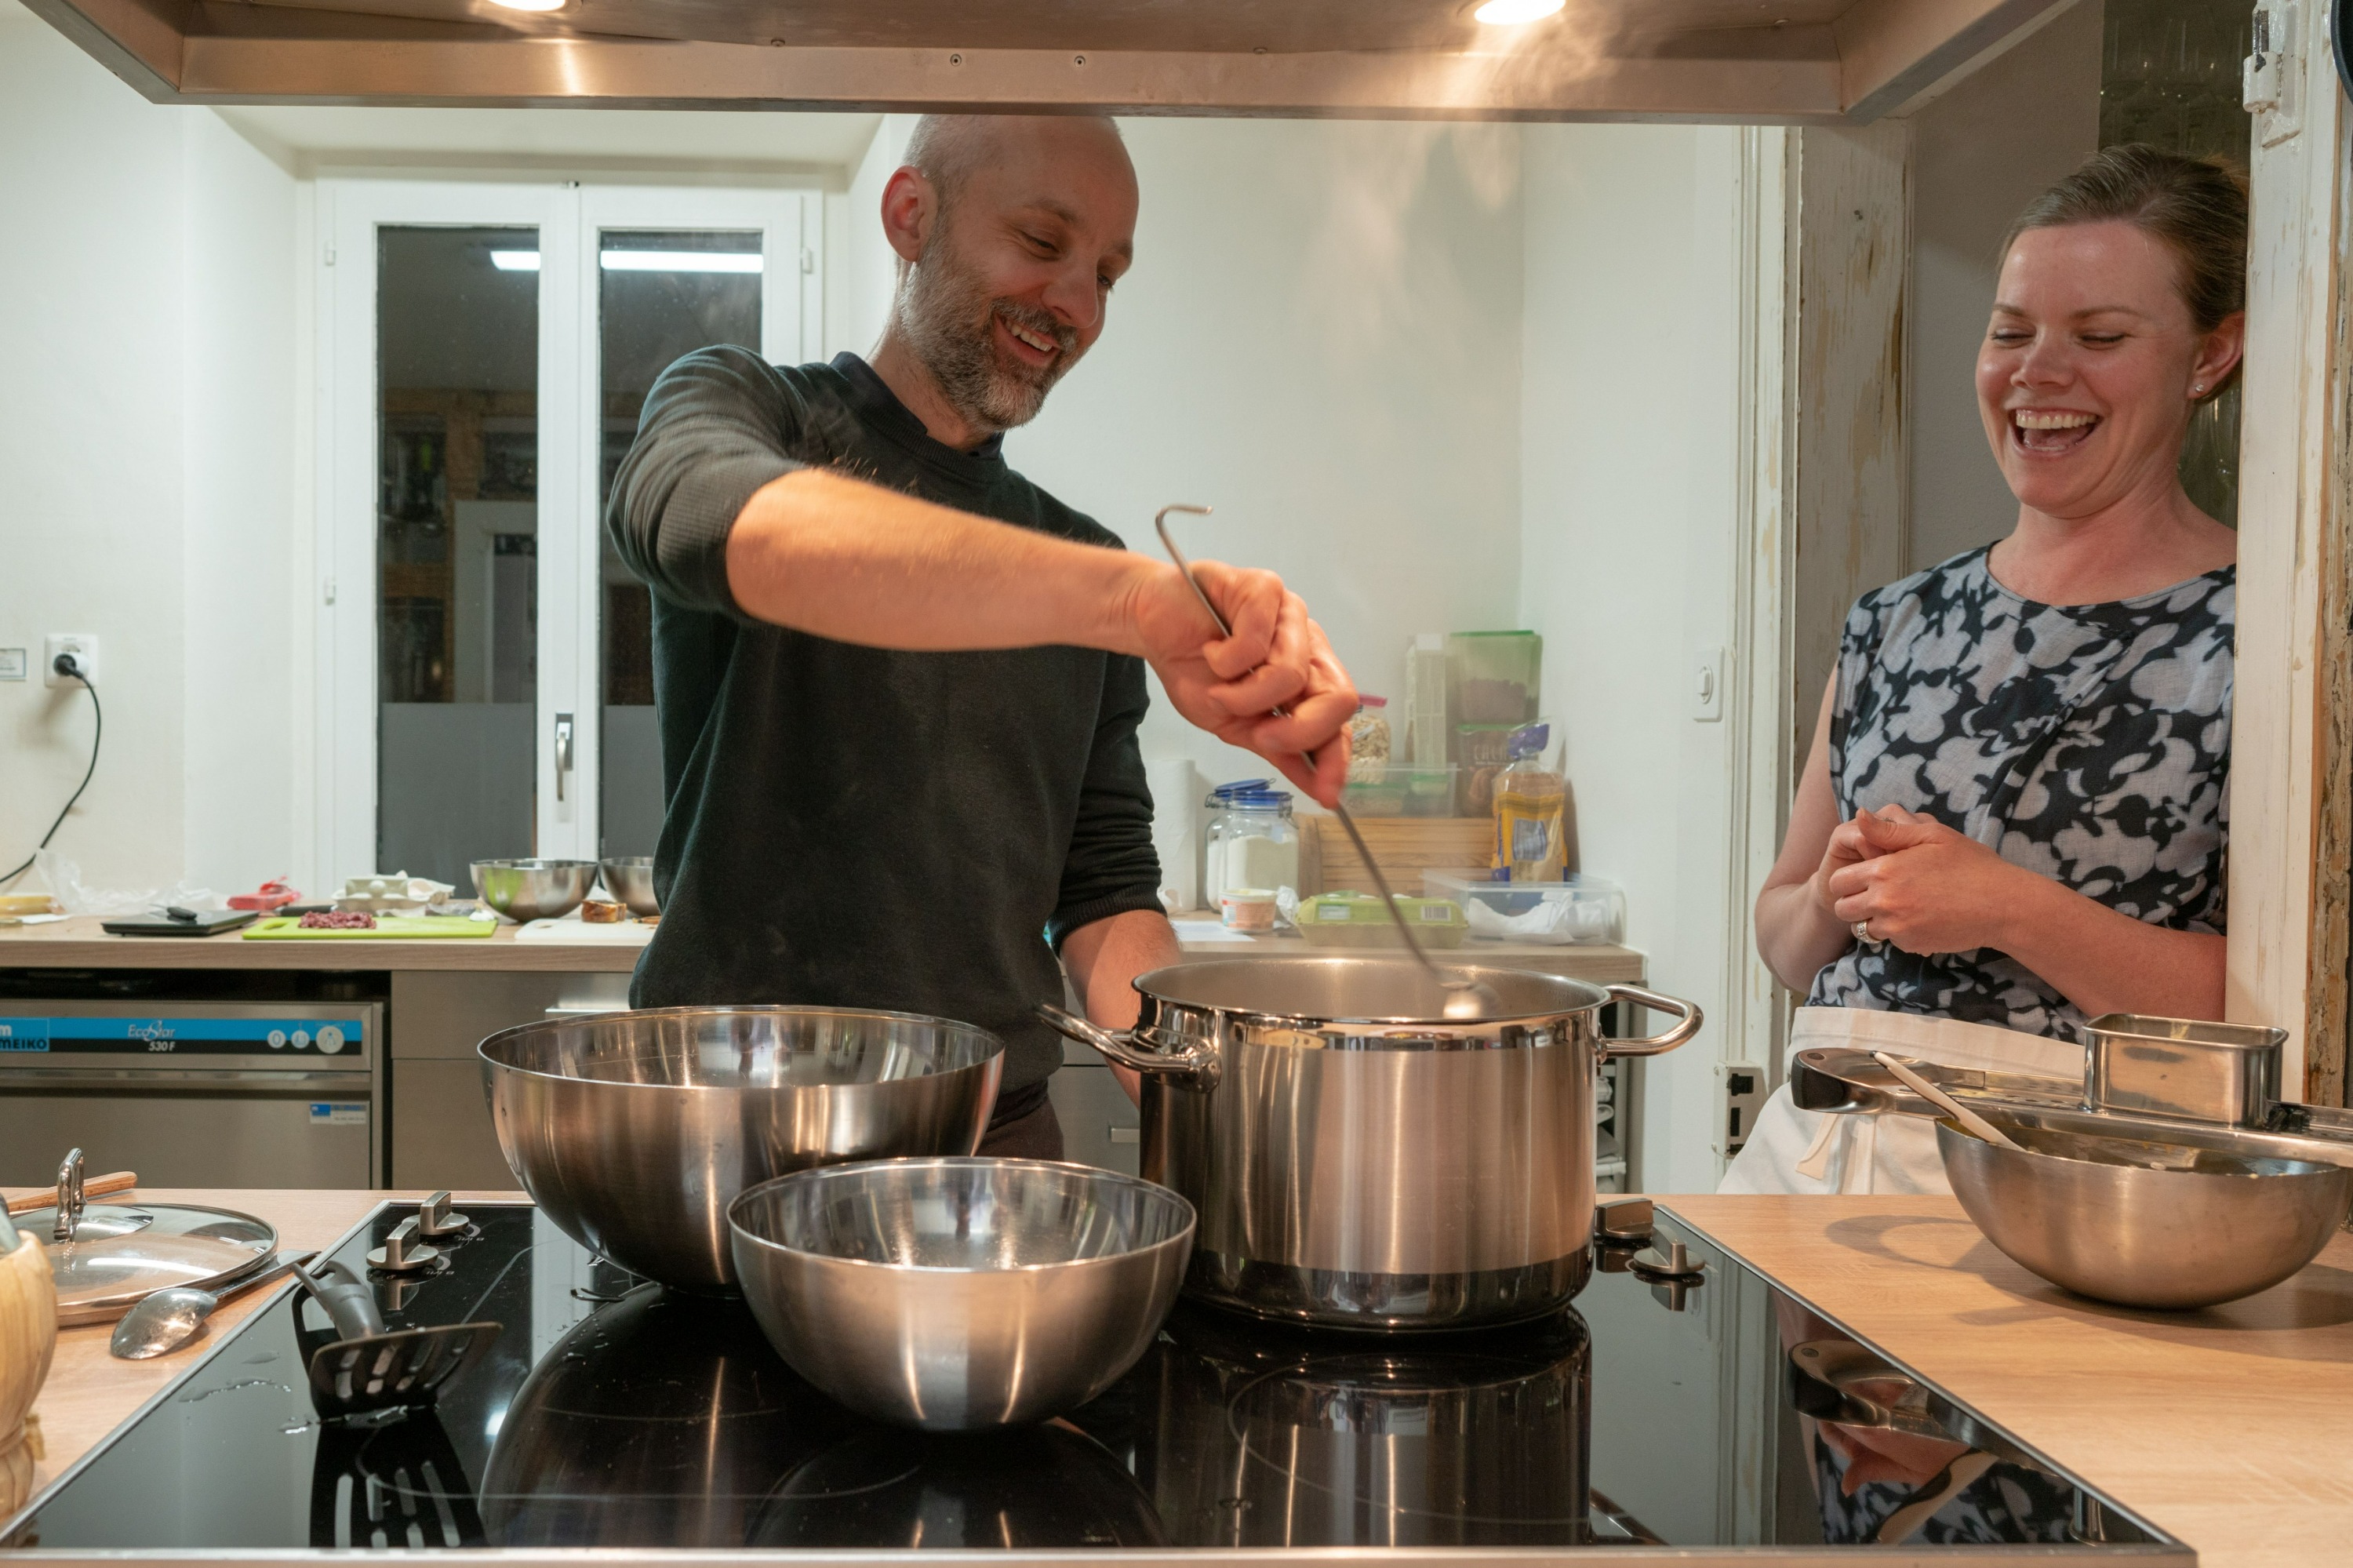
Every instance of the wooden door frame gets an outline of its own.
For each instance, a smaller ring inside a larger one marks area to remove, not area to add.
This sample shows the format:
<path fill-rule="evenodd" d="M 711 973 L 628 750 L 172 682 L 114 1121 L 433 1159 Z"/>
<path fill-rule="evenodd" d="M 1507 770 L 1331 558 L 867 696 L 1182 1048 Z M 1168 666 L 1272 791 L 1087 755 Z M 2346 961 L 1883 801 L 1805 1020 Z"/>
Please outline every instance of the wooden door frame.
<path fill-rule="evenodd" d="M 2282 1084 L 2287 1097 L 2343 1104 L 2346 1089 L 2348 860 L 2353 860 L 2353 668 L 2348 668 L 2348 623 L 2353 583 L 2346 537 L 2353 485 L 2349 454 L 2347 289 L 2348 115 L 2325 37 L 2307 25 L 2308 39 L 2288 39 L 2286 115 L 2258 114 L 2250 160 L 2253 197 L 2242 437 L 2225 1015 L 2232 1021 L 2273 1024 L 2289 1033 Z"/>

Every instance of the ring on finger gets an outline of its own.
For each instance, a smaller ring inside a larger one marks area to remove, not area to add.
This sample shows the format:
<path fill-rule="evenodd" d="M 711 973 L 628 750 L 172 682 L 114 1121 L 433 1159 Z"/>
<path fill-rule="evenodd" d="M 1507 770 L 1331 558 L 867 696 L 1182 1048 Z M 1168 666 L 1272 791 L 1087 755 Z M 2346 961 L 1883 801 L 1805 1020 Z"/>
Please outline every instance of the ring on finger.
<path fill-rule="evenodd" d="M 1858 940 L 1866 945 L 1879 945 L 1882 939 L 1873 934 L 1870 920 L 1866 918 L 1853 923 L 1852 928 L 1853 934 Z"/>

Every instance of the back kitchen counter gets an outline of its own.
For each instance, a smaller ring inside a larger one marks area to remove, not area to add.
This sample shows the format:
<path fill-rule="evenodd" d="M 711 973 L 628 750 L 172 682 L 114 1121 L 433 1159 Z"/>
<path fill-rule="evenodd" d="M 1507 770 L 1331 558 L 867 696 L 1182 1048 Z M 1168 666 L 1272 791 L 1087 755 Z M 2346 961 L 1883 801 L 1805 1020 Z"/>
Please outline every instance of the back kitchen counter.
<path fill-rule="evenodd" d="M 503 1188 L 512 1185 L 483 1097 L 477 1044 L 494 1032 L 551 1017 L 622 1010 L 643 941 L 628 939 L 632 927 L 588 927 L 519 938 L 522 927 L 502 924 L 487 938 L 248 940 L 233 932 L 207 938 L 107 936 L 95 916 L 34 926 L 0 928 L 0 1018 L 102 1012 L 121 1029 L 239 1018 L 264 1040 L 274 1031 L 288 1044 L 193 1060 L 124 1053 L 0 1052 L 0 1184 L 29 1186 L 50 1181 L 68 1144 L 82 1144 L 95 1171 L 133 1168 L 155 1185 Z M 1136 1110 L 1097 1056 L 1073 1045 L 1052 1086 L 1070 1160 L 1134 1172 L 1139 1152 Z M 1568 975 L 1598 985 L 1646 982 L 1644 955 L 1621 946 L 1547 947 L 1474 941 L 1450 958 Z M 1639 1077 L 1625 1063 L 1609 1065 L 1599 1173 L 1605 1190 L 1620 1190 L 1631 1172 Z M 1318 951 L 1293 935 L 1231 938 L 1185 921 L 1184 960 L 1310 955 Z M 293 1036 L 324 1025 L 352 1038 L 328 1058 L 315 1043 L 295 1051 Z M 297 1083 L 292 1068 L 334 1073 Z"/>

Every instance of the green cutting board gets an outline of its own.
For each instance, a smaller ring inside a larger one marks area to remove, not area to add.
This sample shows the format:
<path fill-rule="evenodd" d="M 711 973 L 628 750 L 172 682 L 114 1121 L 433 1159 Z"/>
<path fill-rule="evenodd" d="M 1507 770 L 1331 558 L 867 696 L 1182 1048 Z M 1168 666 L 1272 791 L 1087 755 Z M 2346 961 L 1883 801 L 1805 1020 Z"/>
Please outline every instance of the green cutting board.
<path fill-rule="evenodd" d="M 379 916 L 374 928 L 301 928 L 299 917 L 279 916 L 262 919 L 242 932 L 243 939 L 394 939 L 489 938 L 496 928 L 496 923 L 463 917 Z"/>

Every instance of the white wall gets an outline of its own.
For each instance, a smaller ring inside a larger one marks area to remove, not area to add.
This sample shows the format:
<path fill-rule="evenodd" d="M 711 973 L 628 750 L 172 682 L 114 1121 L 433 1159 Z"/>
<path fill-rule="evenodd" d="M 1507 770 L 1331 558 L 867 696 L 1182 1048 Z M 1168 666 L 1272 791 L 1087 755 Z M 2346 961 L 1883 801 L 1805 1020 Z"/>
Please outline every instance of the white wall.
<path fill-rule="evenodd" d="M 2097 150 L 2103 14 L 2096 0 L 2084 0 L 1912 116 L 1912 248 L 1907 302 L 1906 378 L 1909 564 L 1915 570 L 2005 535 L 2016 523 L 2017 505 L 1990 452 L 1977 409 L 1973 371 L 1990 313 L 2000 238 L 2024 205 Z"/>
<path fill-rule="evenodd" d="M 297 182 L 209 111 L 175 111 L 183 134 L 185 473 L 185 876 L 223 893 L 251 887 L 262 877 L 296 871 L 307 835 L 297 832 L 294 781 L 310 774 L 308 752 L 297 750 L 296 649 L 310 646 L 307 625 L 307 508 L 297 507 L 297 400 L 301 387 L 296 302 L 309 283 L 296 249 Z"/>
<path fill-rule="evenodd" d="M 0 683 L 0 870 L 24 858 L 71 791 L 87 763 L 91 711 L 78 687 L 45 689 L 39 680 L 43 634 L 77 630 L 99 636 L 106 741 L 95 779 L 54 842 L 95 885 L 170 887 L 185 874 L 223 886 L 287 869 L 291 839 L 281 786 L 291 755 L 284 692 L 289 608 L 284 592 L 291 478 L 293 181 L 204 111 L 151 106 L 44 24 L 14 6 L 0 12 L 0 646 L 28 648 L 34 668 L 25 684 Z"/>
<path fill-rule="evenodd" d="M 1008 437 L 1008 459 L 1036 482 L 1121 535 L 1132 549 L 1159 551 L 1151 517 L 1171 501 L 1212 504 L 1216 514 L 1180 523 L 1188 553 L 1275 569 L 1303 595 L 1363 690 L 1398 694 L 1406 639 L 1415 630 L 1511 626 L 1517 613 L 1520 219 L 1517 131 L 1507 127 L 1145 118 L 1122 123 L 1143 191 L 1135 266 L 1114 291 L 1105 333 L 1033 424 Z M 1191 757 L 1210 780 L 1267 774 L 1268 765 L 1192 729 L 1157 699 L 1142 737 L 1147 758 Z"/>
<path fill-rule="evenodd" d="M 1729 895 L 1726 726 L 1689 718 L 1689 683 L 1696 649 L 1730 643 L 1738 371 L 1736 229 L 1739 133 L 1731 128 L 1596 125 L 1530 127 L 1525 132 L 1525 289 L 1521 466 L 1524 493 L 1520 603 L 1525 623 L 1546 635 L 1545 705 L 1564 721 L 1584 870 L 1618 880 L 1627 891 L 1630 941 L 1651 954 L 1651 984 L 1721 1015 L 1731 922 L 1747 922 Z M 1641 1181 L 1652 1192 L 1713 1189 L 1715 1031 L 1646 1065 Z"/>

